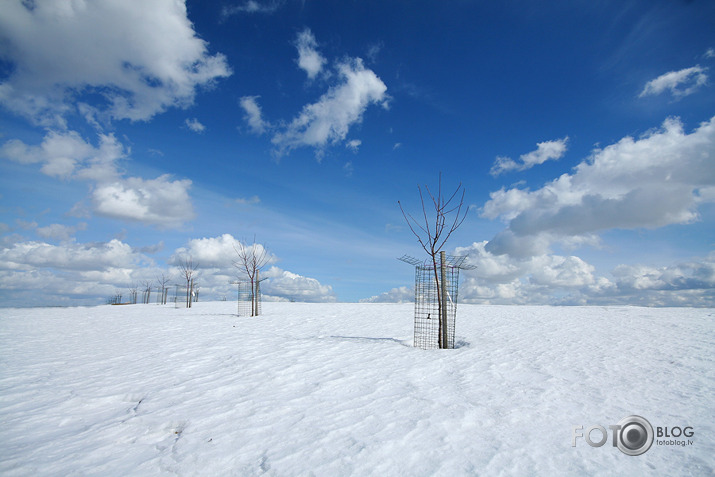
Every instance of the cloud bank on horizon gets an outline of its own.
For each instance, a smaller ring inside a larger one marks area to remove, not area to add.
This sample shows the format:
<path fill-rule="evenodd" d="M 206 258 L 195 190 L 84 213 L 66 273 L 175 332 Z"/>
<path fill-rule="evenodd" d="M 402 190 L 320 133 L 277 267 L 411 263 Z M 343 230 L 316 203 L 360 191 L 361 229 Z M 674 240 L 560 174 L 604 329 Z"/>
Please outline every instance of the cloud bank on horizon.
<path fill-rule="evenodd" d="M 505 6 L 472 6 L 407 14 L 397 5 L 380 6 L 385 28 L 358 28 L 361 11 L 354 5 L 335 6 L 334 18 L 327 20 L 317 6 L 290 2 L 225 2 L 221 5 L 163 0 L 140 6 L 119 2 L 14 2 L 0 10 L 0 196 L 0 296 L 5 305 L 94 303 L 164 272 L 178 278 L 178 261 L 189 255 L 200 264 L 202 294 L 212 298 L 233 297 L 237 271 L 233 264 L 236 242 L 255 235 L 272 255 L 263 292 L 269 299 L 311 301 L 411 301 L 411 274 L 393 260 L 413 243 L 401 223 L 395 200 L 414 196 L 415 184 L 433 181 L 438 170 L 464 182 L 474 211 L 449 251 L 467 255 L 477 270 L 464 272 L 460 300 L 473 303 L 612 304 L 715 306 L 715 166 L 715 98 L 710 77 L 715 37 L 701 22 L 714 7 L 637 5 L 638 16 L 618 16 L 610 6 L 600 19 L 629 33 L 586 52 L 576 44 L 546 36 L 539 42 L 525 35 L 506 41 L 505 31 L 539 22 Z M 559 65 L 556 57 L 583 54 L 594 64 L 571 63 L 561 82 L 547 73 Z M 511 45 L 533 45 L 532 61 L 541 63 L 529 79 L 519 74 L 523 51 Z M 481 38 L 455 23 L 459 17 L 499 21 L 483 25 Z M 658 20 L 667 26 L 667 38 L 637 29 L 641 19 Z M 557 35 L 602 37 L 588 26 L 580 33 L 566 27 Z M 697 44 L 678 32 L 702 28 Z M 451 28 L 435 24 L 438 16 L 450 19 Z M 641 54 L 645 48 L 662 52 L 658 58 Z M 592 15 L 553 8 L 563 15 Z"/>

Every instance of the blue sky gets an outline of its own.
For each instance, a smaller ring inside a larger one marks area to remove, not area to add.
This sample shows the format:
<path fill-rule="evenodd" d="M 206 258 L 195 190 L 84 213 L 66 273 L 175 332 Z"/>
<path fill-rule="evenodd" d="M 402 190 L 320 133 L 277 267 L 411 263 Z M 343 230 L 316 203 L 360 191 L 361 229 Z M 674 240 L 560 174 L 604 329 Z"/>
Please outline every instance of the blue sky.
<path fill-rule="evenodd" d="M 166 273 L 176 277 L 179 260 L 190 255 L 199 263 L 202 294 L 211 298 L 233 297 L 235 241 L 256 242 L 271 253 L 263 292 L 270 298 L 315 301 L 410 301 L 414 270 L 395 259 L 402 255 L 424 256 L 398 209 L 398 199 L 411 213 L 420 213 L 417 185 L 436 187 L 440 172 L 445 190 L 463 184 L 469 216 L 447 245 L 447 252 L 468 255 L 476 270 L 462 272 L 462 302 L 501 304 L 615 304 L 715 306 L 715 87 L 715 3 L 704 1 L 443 2 L 197 1 L 113 2 L 8 2 L 0 13 L 0 296 L 6 305 L 100 303 L 113 294 Z"/>

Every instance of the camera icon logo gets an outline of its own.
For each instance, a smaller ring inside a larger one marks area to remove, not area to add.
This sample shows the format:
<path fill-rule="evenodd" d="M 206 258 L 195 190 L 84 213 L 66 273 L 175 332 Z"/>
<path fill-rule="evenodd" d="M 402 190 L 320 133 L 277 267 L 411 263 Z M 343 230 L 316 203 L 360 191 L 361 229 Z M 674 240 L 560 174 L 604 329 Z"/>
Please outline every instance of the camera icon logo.
<path fill-rule="evenodd" d="M 619 421 L 617 426 L 618 430 L 613 431 L 618 432 L 617 447 L 624 453 L 631 456 L 637 456 L 643 454 L 649 450 L 653 443 L 654 438 L 654 434 L 652 426 L 645 418 L 636 415 L 632 415 L 624 418 Z"/>

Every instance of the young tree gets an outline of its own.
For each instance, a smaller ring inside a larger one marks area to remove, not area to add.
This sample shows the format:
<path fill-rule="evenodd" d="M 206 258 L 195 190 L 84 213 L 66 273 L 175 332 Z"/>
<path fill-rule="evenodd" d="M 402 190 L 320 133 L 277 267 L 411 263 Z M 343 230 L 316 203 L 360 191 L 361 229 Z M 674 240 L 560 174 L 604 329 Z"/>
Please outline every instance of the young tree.
<path fill-rule="evenodd" d="M 461 182 L 452 194 L 448 196 L 443 195 L 440 172 L 437 194 L 433 194 L 426 185 L 425 189 L 432 205 L 426 204 L 422 188 L 418 186 L 422 209 L 422 220 L 418 220 L 410 214 L 405 212 L 400 201 L 397 203 L 411 231 L 430 258 L 433 266 L 435 282 L 437 293 L 439 316 L 439 348 L 445 348 L 447 344 L 447 323 L 444 281 L 440 276 L 440 272 L 444 265 L 444 253 L 442 249 L 453 232 L 458 229 L 465 219 L 468 210 L 464 208 L 464 190 Z"/>
<path fill-rule="evenodd" d="M 158 285 L 158 290 L 161 295 L 159 300 L 162 305 L 166 304 L 167 300 L 168 290 L 168 286 L 171 280 L 171 276 L 166 274 L 162 272 L 161 275 L 156 278 L 156 281 Z"/>
<path fill-rule="evenodd" d="M 138 284 L 131 284 L 133 285 L 129 288 L 130 294 L 130 299 L 129 303 L 134 304 L 138 303 L 137 302 L 137 298 L 139 286 Z"/>
<path fill-rule="evenodd" d="M 198 268 L 198 263 L 194 264 L 192 257 L 188 256 L 183 259 L 179 264 L 179 267 L 181 271 L 181 275 L 185 278 L 187 286 L 186 303 L 186 308 L 191 308 L 192 297 L 193 293 L 193 288 L 196 271 Z"/>
<path fill-rule="evenodd" d="M 242 242 L 238 242 L 238 247 L 234 246 L 238 259 L 233 261 L 233 265 L 248 277 L 251 287 L 252 302 L 251 311 L 251 316 L 257 316 L 259 313 L 258 303 L 259 289 L 259 271 L 269 262 L 270 258 L 264 246 L 257 244 L 254 236 L 253 244 L 249 246 Z"/>
<path fill-rule="evenodd" d="M 150 280 L 146 280 L 142 282 L 142 284 L 144 288 L 143 299 L 143 303 L 148 304 L 150 301 L 150 295 L 152 286 L 152 282 Z"/>

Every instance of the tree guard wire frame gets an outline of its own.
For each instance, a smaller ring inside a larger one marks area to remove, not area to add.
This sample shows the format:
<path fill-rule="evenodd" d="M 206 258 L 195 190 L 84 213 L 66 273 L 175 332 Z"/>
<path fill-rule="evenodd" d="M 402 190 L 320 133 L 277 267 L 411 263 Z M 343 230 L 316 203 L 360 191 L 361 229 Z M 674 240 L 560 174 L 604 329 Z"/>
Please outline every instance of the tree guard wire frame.
<path fill-rule="evenodd" d="M 257 282 L 243 281 L 231 282 L 238 285 L 237 312 L 239 317 L 248 316 L 257 316 L 262 314 L 262 296 L 260 283 L 267 279 L 262 279 Z M 255 301 L 254 298 L 254 292 L 255 294 Z"/>
<path fill-rule="evenodd" d="M 464 265 L 467 256 L 453 256 L 445 255 L 444 263 L 438 263 L 435 275 L 435 266 L 430 259 L 423 261 L 406 255 L 398 259 L 415 267 L 415 302 L 414 325 L 414 346 L 424 349 L 440 349 L 440 301 L 438 297 L 443 294 L 445 298 L 445 302 L 442 307 L 442 311 L 445 315 L 443 322 L 447 329 L 443 331 L 444 344 L 443 348 L 453 349 L 455 341 L 455 327 L 458 296 L 459 270 L 477 268 L 471 265 Z"/>

